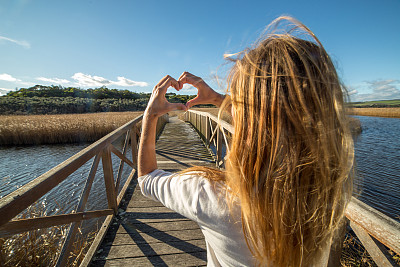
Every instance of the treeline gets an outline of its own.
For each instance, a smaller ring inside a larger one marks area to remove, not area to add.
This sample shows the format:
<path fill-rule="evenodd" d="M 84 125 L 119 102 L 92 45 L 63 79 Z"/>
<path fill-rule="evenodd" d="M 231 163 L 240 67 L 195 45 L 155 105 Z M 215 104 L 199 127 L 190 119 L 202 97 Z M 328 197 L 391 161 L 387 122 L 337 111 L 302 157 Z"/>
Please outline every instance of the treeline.
<path fill-rule="evenodd" d="M 83 89 L 71 87 L 51 86 L 45 86 L 37 85 L 30 88 L 22 88 L 17 91 L 9 92 L 7 95 L 0 97 L 0 114 L 59 114 L 82 113 L 125 111 L 140 111 L 145 109 L 151 94 L 149 93 L 137 93 L 126 90 L 110 89 L 103 87 L 92 89 Z M 167 100 L 172 103 L 185 103 L 196 96 L 190 95 L 177 95 L 174 93 L 166 93 Z"/>

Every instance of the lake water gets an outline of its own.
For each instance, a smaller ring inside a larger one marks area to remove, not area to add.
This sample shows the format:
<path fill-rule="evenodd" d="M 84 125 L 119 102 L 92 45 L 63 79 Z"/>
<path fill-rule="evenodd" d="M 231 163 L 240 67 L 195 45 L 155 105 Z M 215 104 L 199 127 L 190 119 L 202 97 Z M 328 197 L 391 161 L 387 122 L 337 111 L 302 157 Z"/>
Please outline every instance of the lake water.
<path fill-rule="evenodd" d="M 400 212 L 400 139 L 398 135 L 400 131 L 400 119 L 357 116 L 362 123 L 363 131 L 356 139 L 355 145 L 358 176 L 356 183 L 361 190 L 355 194 L 363 201 L 393 218 L 399 220 Z M 49 145 L 22 147 L 7 147 L 0 148 L 0 198 L 8 194 L 62 162 L 87 146 L 87 144 L 79 145 Z M 65 213 L 75 208 L 90 168 L 91 161 L 84 165 L 76 172 L 42 198 L 41 203 L 48 208 L 50 213 L 61 208 Z M 102 176 L 102 167 L 100 163 L 87 206 L 89 210 L 106 208 L 107 204 L 104 183 Z M 113 155 L 114 177 L 118 168 L 119 161 L 117 157 Z M 131 171 L 130 167 L 125 167 L 124 182 Z M 127 151 L 128 158 L 131 153 Z"/>

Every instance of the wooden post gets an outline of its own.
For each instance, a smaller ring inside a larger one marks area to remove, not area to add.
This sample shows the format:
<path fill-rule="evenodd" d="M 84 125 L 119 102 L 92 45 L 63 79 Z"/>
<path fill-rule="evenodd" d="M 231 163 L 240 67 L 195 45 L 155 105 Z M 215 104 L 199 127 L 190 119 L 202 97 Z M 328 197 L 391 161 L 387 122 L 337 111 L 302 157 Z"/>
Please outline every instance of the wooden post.
<path fill-rule="evenodd" d="M 117 193 L 119 188 L 121 178 L 124 165 L 124 162 L 121 158 L 117 175 L 116 188 Z M 128 146 L 130 135 L 130 130 L 126 133 L 125 140 L 123 148 L 123 152 L 122 152 L 124 156 L 126 155 L 126 151 Z"/>
<path fill-rule="evenodd" d="M 107 147 L 103 150 L 102 155 L 102 161 L 104 177 L 106 189 L 107 198 L 108 202 L 108 208 L 113 209 L 115 216 L 118 212 L 117 207 L 117 196 L 114 181 L 113 173 L 111 156 L 111 152 L 110 147 Z"/>
<path fill-rule="evenodd" d="M 209 121 L 208 121 L 209 119 L 206 115 L 205 118 L 205 137 L 207 146 L 211 145 L 210 144 L 211 130 L 210 128 Z"/>
<path fill-rule="evenodd" d="M 217 166 L 219 169 L 221 159 L 222 157 L 222 141 L 221 130 L 218 124 L 217 127 L 217 135 L 216 150 Z"/>
<path fill-rule="evenodd" d="M 343 247 L 343 244 L 345 237 L 349 221 L 346 217 L 342 221 L 342 222 L 337 231 L 337 234 L 333 238 L 330 250 L 328 265 L 326 266 L 330 267 L 333 267 L 340 266 L 340 260 Z"/>
<path fill-rule="evenodd" d="M 135 165 L 136 167 L 137 165 L 137 129 L 135 125 L 130 132 L 131 145 L 132 161 Z"/>

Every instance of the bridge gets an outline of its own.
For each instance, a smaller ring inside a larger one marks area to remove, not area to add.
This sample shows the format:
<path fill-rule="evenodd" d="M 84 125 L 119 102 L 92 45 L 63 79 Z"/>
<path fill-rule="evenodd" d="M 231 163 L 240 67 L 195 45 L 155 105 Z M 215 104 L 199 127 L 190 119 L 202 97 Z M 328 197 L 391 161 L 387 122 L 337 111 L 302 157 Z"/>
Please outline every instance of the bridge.
<path fill-rule="evenodd" d="M 69 265 L 72 246 L 82 221 L 94 218 L 105 218 L 92 244 L 81 263 L 81 266 L 199 266 L 207 264 L 204 238 L 197 224 L 151 200 L 142 196 L 136 182 L 137 154 L 141 116 L 122 126 L 44 174 L 0 200 L 0 237 L 8 237 L 18 233 L 59 225 L 69 225 L 68 230 L 56 263 L 57 267 Z M 167 171 L 176 172 L 194 165 L 224 167 L 224 156 L 229 150 L 230 138 L 234 131 L 233 126 L 208 113 L 197 111 L 187 111 L 181 120 L 175 117 L 162 116 L 157 123 L 158 140 L 156 146 L 158 167 Z M 396 266 L 388 252 L 389 249 L 400 255 L 400 223 L 390 218 L 362 202 L 353 198 L 346 211 L 349 225 L 378 266 Z M 75 210 L 67 214 L 21 219 L 17 216 L 90 160 L 92 164 L 78 203 Z M 99 210 L 85 210 L 94 178 L 101 162 L 108 208 Z M 329 266 L 339 266 L 340 258 L 344 236 L 347 228 L 344 224 L 340 235 L 331 249 Z M 130 169 L 126 182 L 122 185 L 122 175 L 126 167 Z M 112 155 L 120 160 L 118 168 L 112 165 Z M 120 139 L 124 140 L 122 147 L 117 145 Z"/>

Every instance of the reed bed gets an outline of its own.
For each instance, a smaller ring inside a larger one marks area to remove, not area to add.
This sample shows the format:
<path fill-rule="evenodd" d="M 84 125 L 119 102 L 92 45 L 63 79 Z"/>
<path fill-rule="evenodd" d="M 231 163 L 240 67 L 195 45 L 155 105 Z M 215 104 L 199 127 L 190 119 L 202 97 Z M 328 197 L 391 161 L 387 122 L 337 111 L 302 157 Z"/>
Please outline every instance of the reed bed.
<path fill-rule="evenodd" d="M 66 236 L 67 225 L 62 225 L 21 233 L 8 238 L 0 238 L 0 266 L 10 267 L 19 266 L 55 266 L 57 259 L 60 254 L 62 243 Z M 79 266 L 95 237 L 96 230 L 84 235 L 80 230 L 73 244 L 72 249 L 68 258 L 67 266 Z M 36 202 L 24 211 L 19 218 L 22 219 L 37 217 L 43 217 L 47 215 L 46 207 L 40 202 Z"/>
<path fill-rule="evenodd" d="M 400 108 L 397 108 L 393 107 L 391 108 L 355 108 L 349 109 L 349 113 L 352 115 L 366 116 L 383 117 L 396 118 L 400 118 Z"/>
<path fill-rule="evenodd" d="M 105 113 L 68 114 L 56 115 L 0 115 L 0 145 L 30 145 L 49 144 L 72 143 L 92 142 L 97 140 L 131 120 L 142 114 L 144 112 L 109 112 Z"/>

